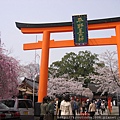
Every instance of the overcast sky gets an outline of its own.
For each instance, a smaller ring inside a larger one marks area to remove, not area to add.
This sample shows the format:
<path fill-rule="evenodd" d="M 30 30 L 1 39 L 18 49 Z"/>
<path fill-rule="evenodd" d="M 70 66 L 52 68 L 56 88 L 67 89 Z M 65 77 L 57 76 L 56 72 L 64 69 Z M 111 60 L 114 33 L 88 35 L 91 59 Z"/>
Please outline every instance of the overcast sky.
<path fill-rule="evenodd" d="M 21 61 L 22 64 L 27 64 L 35 61 L 35 52 L 34 50 L 24 51 L 23 48 L 23 44 L 25 43 L 29 43 L 41 40 L 42 36 L 43 35 L 37 35 L 37 40 L 36 38 L 36 34 L 22 34 L 20 30 L 16 27 L 15 22 L 28 23 L 45 23 L 68 22 L 72 22 L 72 15 L 81 14 L 87 14 L 88 21 L 89 20 L 100 19 L 116 17 L 120 17 L 120 0 L 0 0 L 0 25 L 1 39 L 3 44 L 4 42 L 6 50 L 12 50 L 12 51 L 11 55 Z M 98 46 L 96 47 L 90 47 L 64 48 L 50 49 L 49 64 L 50 64 L 55 61 L 60 60 L 65 54 L 66 53 L 73 52 L 78 53 L 78 51 L 83 50 L 87 50 L 92 52 L 93 53 L 100 54 L 106 51 L 107 50 L 115 51 L 116 50 L 116 46 Z M 115 35 L 115 31 L 113 30 L 109 30 L 105 31 L 89 31 L 89 38 L 98 37 L 109 37 Z M 62 34 L 53 34 L 51 35 L 51 39 L 57 40 L 66 39 L 73 39 L 73 34 L 71 33 L 64 33 Z M 41 50 L 37 50 L 37 55 L 38 53 L 41 57 Z M 39 58 L 37 57 L 36 56 L 36 60 L 37 64 L 39 62 Z"/>

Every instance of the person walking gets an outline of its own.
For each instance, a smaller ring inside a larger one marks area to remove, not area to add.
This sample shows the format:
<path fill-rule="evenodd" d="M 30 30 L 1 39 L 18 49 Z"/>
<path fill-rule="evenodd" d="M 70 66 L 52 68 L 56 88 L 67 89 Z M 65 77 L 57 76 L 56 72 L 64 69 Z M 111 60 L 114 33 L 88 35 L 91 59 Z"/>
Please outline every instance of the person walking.
<path fill-rule="evenodd" d="M 78 116 L 80 113 L 80 106 L 81 106 L 79 98 L 77 98 L 76 101 L 77 106 L 77 110 L 76 111 Z"/>
<path fill-rule="evenodd" d="M 95 101 L 92 100 L 90 103 L 89 108 L 90 118 L 91 116 L 93 120 L 94 119 L 95 111 L 96 113 L 96 108 Z"/>
<path fill-rule="evenodd" d="M 58 95 L 57 97 L 56 106 L 56 116 L 60 117 L 61 115 L 60 105 L 62 100 L 62 95 Z"/>
<path fill-rule="evenodd" d="M 96 107 L 97 105 L 98 114 L 101 115 L 101 111 L 100 113 L 101 107 L 101 100 L 99 100 L 101 99 L 97 100 Z"/>
<path fill-rule="evenodd" d="M 45 120 L 47 116 L 48 112 L 48 100 L 46 96 L 45 98 L 44 96 L 43 101 L 40 106 L 40 110 L 41 112 L 40 116 L 40 120 Z"/>
<path fill-rule="evenodd" d="M 82 101 L 82 113 L 85 113 L 85 108 L 86 106 L 85 101 Z"/>
<path fill-rule="evenodd" d="M 51 98 L 49 103 L 48 104 L 48 115 L 49 119 L 47 120 L 54 120 L 54 106 L 55 102 L 53 98 Z"/>
<path fill-rule="evenodd" d="M 107 108 L 108 104 L 107 100 L 105 100 L 105 109 L 107 112 Z"/>
<path fill-rule="evenodd" d="M 103 100 L 101 103 L 101 107 L 102 115 L 105 111 L 105 102 Z"/>
<path fill-rule="evenodd" d="M 72 109 L 70 101 L 69 95 L 66 95 L 62 101 L 60 105 L 61 115 L 62 118 L 66 120 L 70 120 L 70 119 L 72 116 Z"/>
<path fill-rule="evenodd" d="M 88 114 L 89 110 L 90 100 L 88 98 L 86 101 L 86 111 Z"/>
<path fill-rule="evenodd" d="M 71 104 L 72 109 L 72 113 L 74 117 L 75 120 L 76 115 L 76 111 L 78 107 L 77 108 L 77 104 L 74 97 L 72 97 L 70 102 Z"/>

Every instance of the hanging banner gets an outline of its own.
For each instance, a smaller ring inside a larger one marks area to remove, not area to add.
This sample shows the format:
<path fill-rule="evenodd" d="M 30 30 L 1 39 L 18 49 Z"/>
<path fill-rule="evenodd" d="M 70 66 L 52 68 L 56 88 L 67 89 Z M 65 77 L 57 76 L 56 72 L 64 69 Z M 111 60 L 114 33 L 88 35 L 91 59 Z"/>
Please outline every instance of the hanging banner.
<path fill-rule="evenodd" d="M 88 43 L 88 28 L 87 15 L 75 15 L 77 16 L 72 16 L 72 22 L 73 30 L 74 40 L 74 44 L 77 46 L 81 46 L 89 44 Z"/>

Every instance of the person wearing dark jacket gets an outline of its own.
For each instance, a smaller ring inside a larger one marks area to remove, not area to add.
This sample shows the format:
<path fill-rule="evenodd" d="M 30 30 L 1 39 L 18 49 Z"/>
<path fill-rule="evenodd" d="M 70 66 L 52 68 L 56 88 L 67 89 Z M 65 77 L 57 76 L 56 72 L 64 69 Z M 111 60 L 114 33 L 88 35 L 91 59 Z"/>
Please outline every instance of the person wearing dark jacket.
<path fill-rule="evenodd" d="M 60 95 L 57 96 L 58 100 L 57 98 L 56 109 L 56 115 L 60 117 L 61 115 L 60 105 L 62 100 L 62 96 Z"/>
<path fill-rule="evenodd" d="M 101 100 L 98 100 L 97 103 L 97 107 L 98 113 L 100 116 L 101 112 L 100 114 L 101 106 Z"/>
<path fill-rule="evenodd" d="M 89 109 L 90 101 L 91 100 L 87 99 L 86 104 L 86 112 L 89 112 Z"/>
<path fill-rule="evenodd" d="M 76 102 L 74 97 L 72 97 L 70 102 L 71 104 L 72 109 L 72 113 L 74 117 L 74 120 L 75 120 L 76 114 L 76 107 L 74 106 L 77 106 Z"/>
<path fill-rule="evenodd" d="M 54 120 L 54 105 L 55 103 L 53 98 L 51 98 L 49 103 L 48 106 L 48 114 L 49 120 Z"/>

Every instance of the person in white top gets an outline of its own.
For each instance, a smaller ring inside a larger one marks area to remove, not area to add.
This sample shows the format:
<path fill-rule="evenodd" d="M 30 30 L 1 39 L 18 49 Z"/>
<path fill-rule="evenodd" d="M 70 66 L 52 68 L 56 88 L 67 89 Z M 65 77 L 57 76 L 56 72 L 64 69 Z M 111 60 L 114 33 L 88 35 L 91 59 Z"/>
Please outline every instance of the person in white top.
<path fill-rule="evenodd" d="M 102 115 L 105 111 L 105 102 L 103 100 L 101 103 L 101 107 Z"/>
<path fill-rule="evenodd" d="M 93 100 L 91 100 L 91 102 L 89 106 L 89 108 L 90 118 L 91 116 L 93 120 L 96 110 L 96 108 L 95 101 Z"/>
<path fill-rule="evenodd" d="M 70 118 L 72 115 L 72 109 L 69 96 L 67 96 L 69 95 L 65 96 L 63 101 L 62 101 L 60 105 L 61 115 L 64 119 L 70 119 Z"/>

